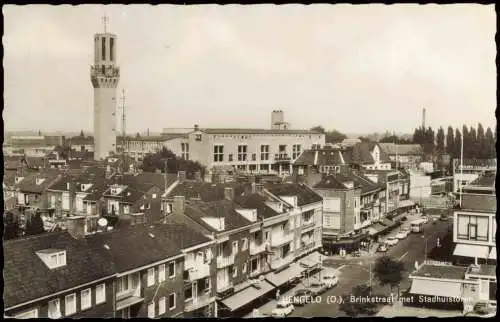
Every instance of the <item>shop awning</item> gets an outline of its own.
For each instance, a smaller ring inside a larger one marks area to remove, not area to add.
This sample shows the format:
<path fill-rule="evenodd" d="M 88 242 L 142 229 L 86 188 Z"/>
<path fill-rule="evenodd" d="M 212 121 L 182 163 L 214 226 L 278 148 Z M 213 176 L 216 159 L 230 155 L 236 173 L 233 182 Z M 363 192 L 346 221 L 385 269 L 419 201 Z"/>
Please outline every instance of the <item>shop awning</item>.
<path fill-rule="evenodd" d="M 268 281 L 274 286 L 279 287 L 285 284 L 295 278 L 299 277 L 306 269 L 295 263 L 291 263 L 289 267 L 288 267 L 283 270 L 276 273 L 272 272 L 266 275 L 265 278 Z"/>
<path fill-rule="evenodd" d="M 394 226 L 398 224 L 397 223 L 393 221 L 386 218 L 385 218 L 382 220 L 382 224 L 385 226 L 389 227 L 389 228 Z"/>
<path fill-rule="evenodd" d="M 457 282 L 447 281 L 441 281 L 422 279 L 414 278 L 411 286 L 410 293 L 412 294 L 421 295 L 438 296 L 443 297 L 462 298 L 462 283 L 458 281 Z"/>
<path fill-rule="evenodd" d="M 480 245 L 461 244 L 457 244 L 454 250 L 453 255 L 456 256 L 460 256 L 474 258 L 486 258 L 491 255 L 488 246 Z"/>
<path fill-rule="evenodd" d="M 370 236 L 376 235 L 376 234 L 384 231 L 388 229 L 388 227 L 383 225 L 379 223 L 376 223 L 366 229 L 368 230 Z"/>
<path fill-rule="evenodd" d="M 116 302 L 116 309 L 117 311 L 131 306 L 133 305 L 141 302 L 144 301 L 144 298 L 132 296 L 133 297 L 128 297 L 122 300 Z"/>
<path fill-rule="evenodd" d="M 489 257 L 487 258 L 494 260 L 498 259 L 497 258 L 497 256 L 496 247 L 492 247 L 491 252 L 490 250 Z"/>
<path fill-rule="evenodd" d="M 318 252 L 314 252 L 304 257 L 298 261 L 299 264 L 306 267 L 307 268 L 311 268 L 321 264 L 322 262 L 322 258 L 321 260 L 322 255 Z"/>
<path fill-rule="evenodd" d="M 221 301 L 227 307 L 232 311 L 236 310 L 247 304 L 251 303 L 251 302 L 273 290 L 275 287 L 265 280 L 262 280 L 257 283 L 249 286 L 237 293 Z"/>

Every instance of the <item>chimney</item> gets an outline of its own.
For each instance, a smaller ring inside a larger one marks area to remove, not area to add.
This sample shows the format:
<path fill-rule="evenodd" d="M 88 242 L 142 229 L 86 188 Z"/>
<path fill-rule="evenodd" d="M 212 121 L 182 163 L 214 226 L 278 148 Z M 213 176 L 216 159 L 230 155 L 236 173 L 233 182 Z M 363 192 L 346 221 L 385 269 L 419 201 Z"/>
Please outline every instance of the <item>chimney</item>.
<path fill-rule="evenodd" d="M 179 171 L 178 174 L 178 178 L 181 183 L 185 181 L 186 177 L 186 172 L 184 171 Z"/>
<path fill-rule="evenodd" d="M 196 171 L 195 174 L 195 180 L 198 182 L 203 182 L 202 175 L 201 176 L 201 171 Z"/>
<path fill-rule="evenodd" d="M 173 213 L 176 214 L 184 214 L 185 208 L 185 197 L 183 196 L 174 196 L 173 207 Z"/>
<path fill-rule="evenodd" d="M 224 191 L 224 195 L 226 200 L 234 200 L 234 189 L 231 187 L 225 187 Z"/>
<path fill-rule="evenodd" d="M 73 238 L 78 239 L 84 238 L 86 230 L 86 226 L 85 217 L 83 216 L 75 216 L 71 217 L 68 217 L 66 221 L 66 227 L 68 232 Z"/>

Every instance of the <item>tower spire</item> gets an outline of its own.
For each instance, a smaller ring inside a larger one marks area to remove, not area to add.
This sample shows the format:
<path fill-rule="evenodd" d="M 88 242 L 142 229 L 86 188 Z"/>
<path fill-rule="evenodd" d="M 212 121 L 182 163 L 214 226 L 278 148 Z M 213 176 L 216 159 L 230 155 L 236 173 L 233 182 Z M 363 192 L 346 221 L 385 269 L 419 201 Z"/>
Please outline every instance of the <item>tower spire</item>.
<path fill-rule="evenodd" d="M 104 33 L 107 33 L 109 20 L 108 16 L 105 13 L 104 16 L 102 18 L 104 30 Z"/>

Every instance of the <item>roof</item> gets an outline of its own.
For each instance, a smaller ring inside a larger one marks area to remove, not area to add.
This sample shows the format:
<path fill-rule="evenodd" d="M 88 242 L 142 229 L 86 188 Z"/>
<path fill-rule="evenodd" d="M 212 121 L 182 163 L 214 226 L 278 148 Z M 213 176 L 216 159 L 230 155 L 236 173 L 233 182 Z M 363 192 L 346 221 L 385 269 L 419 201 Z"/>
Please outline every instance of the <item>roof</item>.
<path fill-rule="evenodd" d="M 45 169 L 39 172 L 29 174 L 21 181 L 14 186 L 22 192 L 33 193 L 40 193 L 44 191 L 53 181 L 57 179 L 58 175 L 62 175 L 62 172 L 56 169 Z M 39 184 L 36 183 L 37 179 L 41 179 L 39 178 L 44 178 L 45 180 Z"/>
<path fill-rule="evenodd" d="M 246 129 L 224 128 L 207 128 L 199 130 L 208 134 L 291 134 L 314 135 L 324 135 L 323 133 L 315 131 L 307 130 L 298 130 L 300 129 L 295 130 L 291 129 L 287 130 L 273 129 Z"/>
<path fill-rule="evenodd" d="M 363 194 L 367 193 L 381 189 L 380 185 L 374 182 L 361 174 L 352 174 L 351 176 L 355 183 L 359 185 L 361 188 L 361 193 Z"/>
<path fill-rule="evenodd" d="M 269 200 L 263 195 L 256 193 L 235 197 L 235 202 L 244 209 L 257 209 L 257 216 L 265 219 L 273 217 L 280 214 L 264 203 Z"/>
<path fill-rule="evenodd" d="M 103 194 L 108 197 L 113 197 L 120 198 L 120 201 L 127 203 L 134 203 L 138 201 L 143 195 L 147 194 L 149 190 L 156 186 L 151 183 L 143 182 L 132 175 L 124 174 L 126 175 L 116 175 L 112 177 L 109 181 L 108 188 Z M 120 193 L 116 195 L 112 195 L 110 190 L 112 185 L 127 186 Z"/>
<path fill-rule="evenodd" d="M 412 276 L 419 277 L 437 278 L 452 279 L 465 279 L 465 274 L 468 268 L 467 267 L 447 265 L 430 265 L 424 264 L 419 270 L 411 274 Z"/>
<path fill-rule="evenodd" d="M 123 140 L 123 137 L 117 137 L 117 142 L 121 143 L 121 142 L 125 141 L 127 142 L 140 141 L 161 142 L 169 141 L 170 140 L 180 138 L 186 138 L 188 137 L 187 133 L 168 133 L 159 135 L 141 136 L 131 136 L 125 137 L 125 140 Z"/>
<path fill-rule="evenodd" d="M 470 265 L 467 269 L 467 274 L 473 275 L 490 276 L 496 276 L 496 266 L 494 265 L 479 265 L 479 271 L 475 272 L 472 271 L 473 267 L 471 266 Z"/>
<path fill-rule="evenodd" d="M 144 184 L 150 184 L 163 190 L 164 190 L 165 186 L 165 174 L 163 173 L 147 172 L 143 172 L 134 175 L 135 180 L 139 183 Z M 178 174 L 176 173 L 167 173 L 167 185 L 169 186 L 173 183 L 178 180 Z"/>
<path fill-rule="evenodd" d="M 79 286 L 114 274 L 113 266 L 102 256 L 98 250 L 80 240 L 75 240 L 66 232 L 57 232 L 53 233 L 46 233 L 29 238 L 4 241 L 4 304 L 6 308 L 20 304 L 67 289 Z M 66 250 L 66 266 L 50 270 L 34 252 L 50 248 Z"/>
<path fill-rule="evenodd" d="M 312 188 L 319 189 L 330 189 L 337 190 L 335 189 L 342 190 L 351 189 L 362 188 L 359 182 L 356 182 L 352 176 L 347 176 L 339 174 L 325 176 Z M 352 188 L 350 188 L 344 184 L 348 182 L 353 182 L 354 184 Z"/>
<path fill-rule="evenodd" d="M 76 183 L 83 184 L 91 184 L 95 185 L 103 181 L 105 177 L 105 170 L 106 169 L 94 166 L 83 170 L 83 172 L 79 173 L 67 173 L 47 188 L 51 190 L 64 191 L 68 191 L 67 184 L 72 181 Z M 77 184 L 77 188 L 80 191 L 81 186 Z"/>
<path fill-rule="evenodd" d="M 386 154 L 391 155 L 423 155 L 423 150 L 421 145 L 417 144 L 406 144 L 384 143 L 378 143 L 380 147 Z"/>
<path fill-rule="evenodd" d="M 190 247 L 210 241 L 207 237 L 183 224 L 161 224 L 156 226 L 130 226 L 108 232 L 91 235 L 86 237 L 88 243 L 94 248 L 106 250 L 106 256 L 114 265 L 117 272 L 123 272 L 157 262 L 181 254 L 181 249 Z M 104 249 L 104 245 L 108 246 L 109 250 Z"/>
<path fill-rule="evenodd" d="M 203 201 L 212 201 L 223 200 L 225 197 L 225 193 L 224 191 L 226 187 L 230 187 L 234 189 L 234 195 L 237 196 L 241 195 L 245 190 L 245 186 L 248 186 L 248 184 L 235 182 L 231 183 L 224 183 L 214 184 L 206 183 L 195 181 L 183 181 L 176 186 L 168 195 L 167 197 L 172 198 L 175 196 L 183 196 L 187 199 L 200 199 Z"/>
<path fill-rule="evenodd" d="M 468 184 L 466 188 L 477 187 L 482 187 L 495 188 L 496 177 L 496 173 L 488 172 L 490 173 L 485 173 L 477 178 Z"/>
<path fill-rule="evenodd" d="M 229 231 L 247 226 L 253 223 L 235 211 L 238 207 L 233 201 L 227 200 L 220 200 L 218 201 L 207 202 L 199 201 L 186 201 L 185 210 L 185 214 L 209 231 L 216 232 L 220 232 L 202 220 L 203 217 L 220 218 L 224 218 L 225 228 L 223 231 Z"/>
<path fill-rule="evenodd" d="M 295 165 L 333 165 L 344 164 L 341 153 L 341 149 L 335 149 L 331 149 L 311 150 L 306 150 L 301 153 L 298 158 L 294 162 Z"/>
<path fill-rule="evenodd" d="M 371 153 L 375 147 L 379 144 L 375 142 L 365 141 L 361 141 L 363 142 L 358 143 L 353 146 L 342 151 L 343 157 L 346 163 L 350 163 L 371 164 L 375 161 Z M 380 153 L 379 157 L 381 162 L 390 162 L 388 155 L 380 147 Z"/>
<path fill-rule="evenodd" d="M 321 196 L 305 185 L 300 183 L 277 183 L 275 184 L 266 184 L 265 187 L 269 192 L 276 196 L 297 196 L 297 203 L 300 207 L 314 203 L 318 202 L 322 202 L 323 198 Z"/>

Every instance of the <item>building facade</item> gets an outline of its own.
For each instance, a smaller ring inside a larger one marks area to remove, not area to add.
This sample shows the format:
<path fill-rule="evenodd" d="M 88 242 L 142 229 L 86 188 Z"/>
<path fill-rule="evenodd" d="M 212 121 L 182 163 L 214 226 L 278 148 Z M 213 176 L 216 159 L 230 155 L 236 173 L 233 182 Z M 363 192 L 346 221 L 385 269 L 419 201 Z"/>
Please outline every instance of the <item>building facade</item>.
<path fill-rule="evenodd" d="M 461 166 L 461 159 L 453 159 L 453 182 L 454 192 L 458 193 L 460 189 L 460 185 L 464 186 L 477 179 L 480 175 L 486 171 L 496 171 L 497 165 L 497 159 L 463 159 L 463 166 Z"/>

